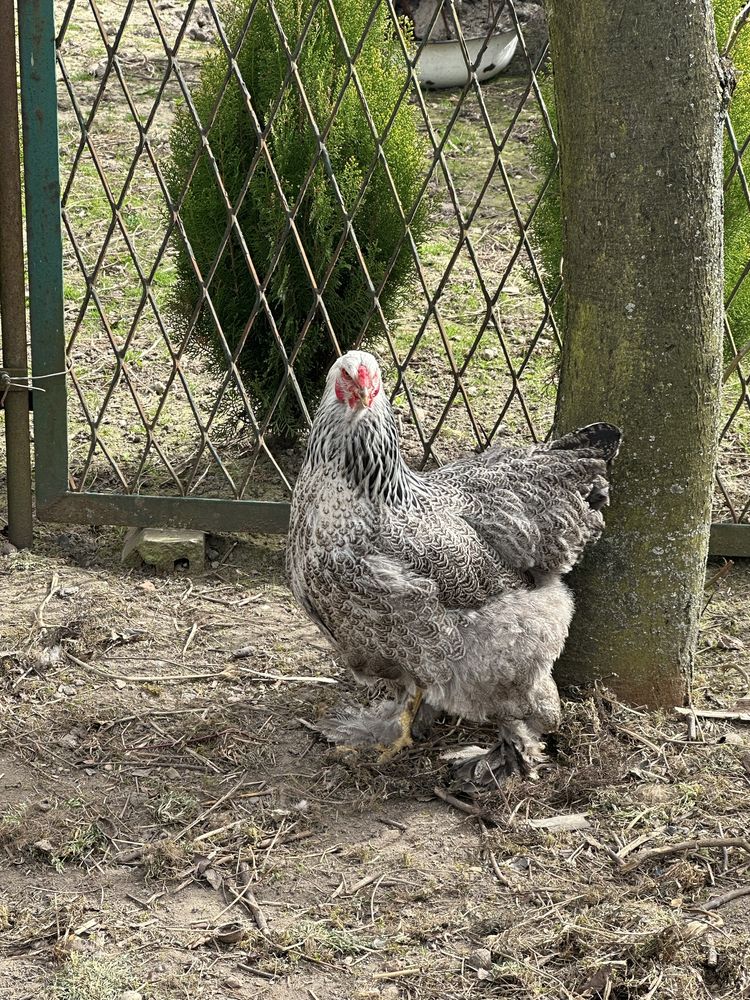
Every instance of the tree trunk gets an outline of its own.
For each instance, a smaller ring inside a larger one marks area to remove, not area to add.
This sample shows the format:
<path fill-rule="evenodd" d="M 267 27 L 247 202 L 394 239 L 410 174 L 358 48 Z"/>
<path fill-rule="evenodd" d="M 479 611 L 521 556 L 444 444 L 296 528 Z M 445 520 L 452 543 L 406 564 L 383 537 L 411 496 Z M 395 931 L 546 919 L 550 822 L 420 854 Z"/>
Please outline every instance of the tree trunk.
<path fill-rule="evenodd" d="M 622 426 L 625 441 L 612 471 L 612 498 L 605 534 L 570 578 L 578 608 L 557 677 L 564 683 L 586 683 L 600 676 L 626 700 L 653 705 L 675 705 L 684 701 L 694 656 L 708 544 L 717 432 L 722 329 L 722 76 L 709 1 L 641 0 L 630 3 L 583 0 L 547 0 L 560 137 L 566 323 L 556 421 L 558 433 L 601 419 Z"/>

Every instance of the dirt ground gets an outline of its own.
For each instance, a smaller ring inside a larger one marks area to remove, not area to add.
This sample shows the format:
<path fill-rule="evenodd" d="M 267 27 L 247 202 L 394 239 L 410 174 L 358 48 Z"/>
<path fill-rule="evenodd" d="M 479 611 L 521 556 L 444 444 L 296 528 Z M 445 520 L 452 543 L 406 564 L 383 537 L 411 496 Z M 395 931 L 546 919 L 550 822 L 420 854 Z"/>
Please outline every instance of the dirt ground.
<path fill-rule="evenodd" d="M 134 1000 L 128 989 L 146 998 L 305 998 L 311 1000 L 490 997 L 693 998 L 750 996 L 750 895 L 731 900 L 725 894 L 748 887 L 750 844 L 741 841 L 750 824 L 750 733 L 746 725 L 700 719 L 694 732 L 677 712 L 651 713 L 616 704 L 605 691 L 579 692 L 568 703 L 563 731 L 549 742 L 553 767 L 536 783 L 512 782 L 470 815 L 438 797 L 450 782 L 443 751 L 492 738 L 445 719 L 428 740 L 382 767 L 374 757 L 332 750 L 307 728 L 329 705 L 357 697 L 321 639 L 298 612 L 284 584 L 280 538 L 210 537 L 212 563 L 202 575 L 164 575 L 120 566 L 121 530 L 42 526 L 34 550 L 0 555 L 0 867 L 0 998 L 69 1000 Z M 749 690 L 744 644 L 750 643 L 750 567 L 738 564 L 708 588 L 694 703 L 703 708 L 730 707 Z M 572 815 L 575 829 L 559 831 L 540 822 Z M 715 844 L 678 846 L 704 837 Z"/>

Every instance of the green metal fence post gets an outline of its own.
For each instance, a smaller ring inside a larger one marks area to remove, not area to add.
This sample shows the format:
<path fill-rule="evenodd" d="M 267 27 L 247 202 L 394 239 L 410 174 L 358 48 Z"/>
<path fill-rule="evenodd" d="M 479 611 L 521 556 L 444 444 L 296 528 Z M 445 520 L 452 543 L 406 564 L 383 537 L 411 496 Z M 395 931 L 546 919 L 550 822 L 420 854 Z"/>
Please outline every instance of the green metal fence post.
<path fill-rule="evenodd" d="M 0 325 L 2 329 L 2 366 L 7 376 L 23 385 L 27 376 L 24 257 L 21 200 L 20 160 L 16 71 L 15 24 L 14 0 L 0 0 L 0 122 L 2 126 L 2 140 L 0 144 L 0 227 L 2 231 L 0 242 Z M 28 391 L 9 387 L 4 402 L 7 473 L 8 539 L 18 547 L 30 547 L 33 536 L 33 522 Z"/>
<path fill-rule="evenodd" d="M 64 332 L 62 247 L 58 142 L 54 0 L 18 0 L 22 120 L 24 143 L 24 165 L 32 365 L 34 379 L 64 372 L 66 358 Z M 37 516 L 44 518 L 45 508 L 66 492 L 68 479 L 66 376 L 58 374 L 35 382 L 45 392 L 36 392 L 34 399 L 35 481 Z"/>

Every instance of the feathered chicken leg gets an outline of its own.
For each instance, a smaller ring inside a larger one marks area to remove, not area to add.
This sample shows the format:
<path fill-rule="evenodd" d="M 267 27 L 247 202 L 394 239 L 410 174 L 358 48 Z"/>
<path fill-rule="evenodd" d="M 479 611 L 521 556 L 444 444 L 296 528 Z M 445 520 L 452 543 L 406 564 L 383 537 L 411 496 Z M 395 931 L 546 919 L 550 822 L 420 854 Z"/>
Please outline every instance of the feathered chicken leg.
<path fill-rule="evenodd" d="M 390 746 L 379 745 L 382 752 L 378 763 L 384 763 L 390 760 L 402 750 L 408 748 L 413 744 L 412 727 L 416 716 L 422 703 L 424 691 L 418 687 L 414 694 L 408 698 L 402 711 L 399 716 L 400 734 Z"/>

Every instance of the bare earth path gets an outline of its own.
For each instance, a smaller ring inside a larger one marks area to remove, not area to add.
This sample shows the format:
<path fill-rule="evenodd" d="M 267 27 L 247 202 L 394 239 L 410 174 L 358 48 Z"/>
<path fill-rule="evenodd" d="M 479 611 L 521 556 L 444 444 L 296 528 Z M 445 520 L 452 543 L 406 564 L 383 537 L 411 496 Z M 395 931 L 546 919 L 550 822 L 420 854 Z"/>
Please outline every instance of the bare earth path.
<path fill-rule="evenodd" d="M 614 704 L 603 691 L 569 703 L 564 730 L 550 745 L 554 767 L 537 784 L 511 783 L 484 805 L 483 820 L 452 807 L 434 794 L 450 780 L 440 754 L 449 747 L 490 738 L 443 721 L 429 741 L 381 768 L 373 757 L 329 749 L 305 725 L 337 700 L 356 697 L 322 641 L 295 608 L 283 579 L 280 539 L 210 538 L 215 563 L 202 576 L 162 576 L 119 566 L 120 530 L 46 527 L 34 552 L 0 555 L 0 997 L 108 1000 L 134 989 L 146 997 L 411 998 L 508 997 L 742 997 L 750 988 L 750 895 L 701 911 L 726 892 L 749 885 L 750 852 L 729 844 L 683 849 L 627 867 L 642 851 L 694 839 L 742 838 L 750 825 L 750 732 L 746 724 L 703 720 L 692 743 L 683 717 L 640 712 Z M 737 565 L 716 591 L 704 616 L 702 670 L 694 685 L 697 705 L 731 707 L 747 690 L 744 643 L 750 640 L 750 572 Z M 529 821 L 585 813 L 562 833 Z"/>

